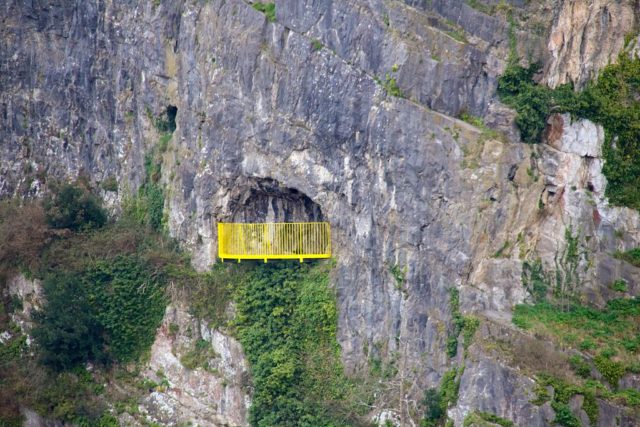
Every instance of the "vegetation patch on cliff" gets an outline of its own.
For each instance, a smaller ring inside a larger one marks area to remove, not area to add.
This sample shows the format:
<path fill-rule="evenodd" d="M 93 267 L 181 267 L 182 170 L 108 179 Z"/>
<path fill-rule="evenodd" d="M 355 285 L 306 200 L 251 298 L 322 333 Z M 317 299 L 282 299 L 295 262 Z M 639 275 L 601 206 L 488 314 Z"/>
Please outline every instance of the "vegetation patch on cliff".
<path fill-rule="evenodd" d="M 251 265 L 245 272 L 242 281 L 235 294 L 238 312 L 235 327 L 252 369 L 254 390 L 249 422 L 256 426 L 334 426 L 359 425 L 353 398 L 354 386 L 344 375 L 340 359 L 340 349 L 336 340 L 337 315 L 335 295 L 329 287 L 328 275 L 331 263 L 303 264 L 292 262 Z"/>
<path fill-rule="evenodd" d="M 420 427 L 434 427 L 443 425 L 447 420 L 447 409 L 456 405 L 458 399 L 460 383 L 460 378 L 464 370 L 464 366 L 460 368 L 454 367 L 443 375 L 439 388 L 431 388 L 426 390 L 422 401 L 422 405 L 425 409 L 425 413 L 423 418 L 420 423 Z"/>
<path fill-rule="evenodd" d="M 640 90 L 640 58 L 631 58 L 624 52 L 619 55 L 617 64 L 610 64 L 602 70 L 597 80 L 589 83 L 582 92 L 576 93 L 571 85 L 562 85 L 554 89 L 538 84 L 533 80 L 540 67 L 536 64 L 526 68 L 519 66 L 515 60 L 511 61 L 504 74 L 499 78 L 498 93 L 503 102 L 515 109 L 517 113 L 516 122 L 520 130 L 523 141 L 530 143 L 537 143 L 541 141 L 547 118 L 552 113 L 570 113 L 574 116 L 587 119 L 604 126 L 606 138 L 603 150 L 604 163 L 603 172 L 608 181 L 606 195 L 613 204 L 640 209 L 640 133 L 636 130 L 640 124 L 640 102 L 638 97 Z"/>
<path fill-rule="evenodd" d="M 0 294 L 0 331 L 11 331 L 0 344 L 0 425 L 21 425 L 20 407 L 33 408 L 46 418 L 79 425 L 115 426 L 118 422 L 106 402 L 114 403 L 117 413 L 137 414 L 137 400 L 152 387 L 140 379 L 137 366 L 147 355 L 168 302 L 165 289 L 171 284 L 172 291 L 186 289 L 202 304 L 194 304 L 194 311 L 216 322 L 221 321 L 228 298 L 225 275 L 214 272 L 201 274 L 193 271 L 188 258 L 163 231 L 164 192 L 159 182 L 160 162 L 156 154 L 147 157 L 147 176 L 140 191 L 125 202 L 123 216 L 111 220 L 86 181 L 52 187 L 52 193 L 44 202 L 11 200 L 0 203 Z M 8 280 L 19 272 L 43 282 L 43 301 L 29 301 L 36 308 L 32 311 L 33 327 L 30 332 L 34 339 L 32 344 L 11 319 L 23 310 L 23 302 L 6 289 Z M 208 304 L 210 298 L 217 298 L 216 304 Z M 117 388 L 103 385 L 117 383 Z"/>
<path fill-rule="evenodd" d="M 458 342 L 460 334 L 462 333 L 463 339 L 463 346 L 465 353 L 470 345 L 477 330 L 480 325 L 480 321 L 476 317 L 470 316 L 463 316 L 460 310 L 459 292 L 455 287 L 449 290 L 450 296 L 450 306 L 453 323 L 452 331 L 449 334 L 447 340 L 447 355 L 452 358 L 457 355 Z"/>

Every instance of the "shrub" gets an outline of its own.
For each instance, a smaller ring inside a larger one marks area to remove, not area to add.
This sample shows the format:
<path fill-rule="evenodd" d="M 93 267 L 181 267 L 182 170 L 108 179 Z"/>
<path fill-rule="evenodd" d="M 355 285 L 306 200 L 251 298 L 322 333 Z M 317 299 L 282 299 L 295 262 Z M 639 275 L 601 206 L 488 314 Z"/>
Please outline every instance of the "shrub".
<path fill-rule="evenodd" d="M 103 190 L 111 192 L 117 192 L 118 190 L 118 183 L 115 177 L 111 176 L 102 181 L 101 185 L 100 185 Z"/>
<path fill-rule="evenodd" d="M 584 378 L 589 378 L 591 371 L 591 367 L 585 359 L 578 355 L 574 355 L 569 358 L 569 363 L 576 374 Z"/>
<path fill-rule="evenodd" d="M 168 105 L 164 113 L 159 116 L 155 118 L 154 122 L 156 129 L 160 132 L 172 134 L 176 128 L 176 124 L 177 108 L 172 105 Z"/>
<path fill-rule="evenodd" d="M 431 388 L 426 390 L 422 401 L 422 405 L 426 408 L 424 416 L 425 420 L 435 422 L 441 419 L 446 414 L 442 407 L 442 396 L 440 392 L 435 388 Z"/>
<path fill-rule="evenodd" d="M 637 267 L 640 267 L 640 248 L 634 248 L 624 252 L 618 252 L 614 253 L 614 257 L 621 259 Z M 618 283 L 621 281 L 616 281 L 613 285 L 618 284 L 619 288 L 622 286 Z M 627 284 L 623 281 L 623 286 Z"/>
<path fill-rule="evenodd" d="M 608 357 L 603 354 L 599 354 L 599 355 L 595 357 L 594 362 L 598 370 L 612 387 L 617 388 L 619 380 L 623 376 L 625 372 L 625 368 L 623 364 L 612 360 Z"/>
<path fill-rule="evenodd" d="M 556 305 L 546 302 L 533 305 L 518 305 L 514 308 L 513 317 L 514 324 L 531 328 L 535 328 L 536 332 L 555 338 L 568 345 L 572 345 L 576 342 L 581 342 L 578 346 L 581 350 L 592 353 L 597 348 L 605 349 L 602 355 L 606 358 L 616 354 L 620 357 L 620 361 L 624 363 L 630 362 L 636 358 L 634 353 L 640 344 L 638 339 L 636 326 L 640 320 L 640 298 L 620 298 L 609 301 L 604 309 L 597 309 L 592 307 L 575 304 L 569 305 L 565 311 L 560 310 Z"/>
<path fill-rule="evenodd" d="M 628 290 L 628 286 L 625 280 L 620 279 L 618 280 L 617 280 L 611 284 L 611 289 L 618 292 L 625 292 Z"/>
<path fill-rule="evenodd" d="M 316 39 L 313 39 L 311 45 L 313 51 L 318 51 L 322 49 L 323 47 L 323 46 L 322 42 Z"/>
<path fill-rule="evenodd" d="M 276 7 L 275 3 L 271 3 L 255 2 L 252 6 L 255 10 L 259 11 L 265 14 L 266 18 L 268 22 L 276 22 Z"/>
<path fill-rule="evenodd" d="M 567 404 L 554 401 L 552 403 L 552 407 L 555 412 L 555 418 L 553 422 L 559 425 L 567 427 L 582 427 L 582 424 L 579 420 L 571 411 L 571 410 Z"/>
<path fill-rule="evenodd" d="M 86 188 L 77 185 L 65 184 L 56 190 L 52 198 L 46 199 L 44 204 L 47 222 L 49 226 L 55 229 L 68 229 L 77 231 L 103 227 L 107 220 L 107 216 L 106 212 L 101 205 L 101 201 L 89 192 Z"/>
<path fill-rule="evenodd" d="M 523 268 L 521 277 L 523 285 L 532 297 L 534 302 L 538 303 L 546 300 L 549 284 L 549 280 L 544 271 L 541 260 L 539 259 L 533 262 L 524 261 L 522 268 Z"/>
<path fill-rule="evenodd" d="M 30 271 L 36 270 L 39 258 L 44 248 L 50 239 L 51 233 L 47 226 L 45 214 L 41 204 L 34 202 L 26 202 L 20 203 L 10 200 L 0 202 L 0 283 L 5 283 L 8 274 L 20 268 Z"/>
<path fill-rule="evenodd" d="M 89 361 L 105 362 L 103 329 L 95 315 L 89 299 L 88 291 L 78 274 L 69 273 L 55 273 L 47 276 L 43 283 L 43 289 L 47 302 L 43 309 L 34 313 L 33 317 L 36 324 L 32 332 L 33 336 L 41 351 L 43 363 L 59 371 L 72 369 Z"/>
<path fill-rule="evenodd" d="M 425 409 L 425 413 L 420 424 L 421 427 L 432 427 L 437 425 L 441 425 L 446 417 L 446 409 L 457 404 L 460 382 L 458 378 L 458 374 L 462 375 L 462 371 L 454 367 L 443 375 L 439 389 L 431 388 L 425 391 L 424 399 L 421 402 Z"/>
<path fill-rule="evenodd" d="M 449 303 L 452 317 L 452 330 L 448 335 L 446 347 L 448 356 L 452 358 L 457 355 L 458 337 L 464 326 L 464 318 L 460 312 L 459 293 L 458 289 L 454 288 L 449 289 L 450 299 Z"/>
<path fill-rule="evenodd" d="M 198 339 L 195 344 L 193 349 L 188 352 L 180 358 L 181 364 L 188 369 L 195 369 L 201 367 L 206 370 L 209 369 L 208 360 L 211 358 L 217 356 L 211 345 L 208 341 L 202 339 Z"/>
<path fill-rule="evenodd" d="M 393 76 L 389 73 L 387 73 L 384 80 L 382 84 L 386 92 L 391 96 L 397 97 L 404 98 L 406 97 L 400 88 L 397 83 L 396 77 Z"/>
<path fill-rule="evenodd" d="M 492 424 L 504 427 L 515 427 L 515 425 L 512 421 L 498 416 L 492 413 L 479 411 L 475 411 L 466 416 L 463 422 L 463 427 L 469 427 L 473 425 L 487 425 L 487 423 L 492 423 Z"/>
<path fill-rule="evenodd" d="M 108 261 L 100 261 L 80 272 L 67 272 L 53 273 L 46 276 L 43 286 L 47 304 L 33 316 L 36 324 L 32 333 L 41 350 L 43 363 L 59 371 L 71 369 L 89 361 L 106 364 L 116 361 L 135 361 L 153 342 L 156 330 L 163 316 L 166 303 L 161 278 L 155 277 L 144 263 L 132 256 L 122 256 Z"/>

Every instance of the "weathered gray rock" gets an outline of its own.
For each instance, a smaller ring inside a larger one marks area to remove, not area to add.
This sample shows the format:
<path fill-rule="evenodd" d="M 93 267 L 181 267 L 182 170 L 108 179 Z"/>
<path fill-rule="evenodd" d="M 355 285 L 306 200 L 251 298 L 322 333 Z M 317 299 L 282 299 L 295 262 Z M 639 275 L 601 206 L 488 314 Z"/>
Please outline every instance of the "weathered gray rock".
<path fill-rule="evenodd" d="M 618 54 L 624 46 L 625 36 L 633 31 L 637 22 L 637 5 L 633 2 L 625 2 L 606 0 L 585 1 L 577 0 L 568 0 L 560 3 L 555 15 L 554 21 L 548 43 L 550 58 L 546 65 L 545 80 L 549 86 L 554 87 L 558 85 L 571 82 L 580 87 L 595 76 L 598 70 L 617 59 Z"/>
<path fill-rule="evenodd" d="M 88 1 L 75 3 L 36 0 L 27 3 L 10 1 L 0 6 L 0 141 L 0 195 L 40 195 L 45 181 L 86 175 L 95 185 L 111 177 L 118 178 L 118 193 L 103 191 L 113 209 L 144 180 L 144 159 L 161 137 L 153 122 L 169 105 L 177 107 L 177 128 L 163 157 L 162 182 L 166 188 L 169 232 L 193 253 L 194 265 L 204 270 L 215 260 L 217 220 L 251 220 L 326 219 L 332 223 L 335 267 L 332 284 L 337 292 L 339 315 L 338 336 L 348 373 L 366 373 L 370 356 L 386 359 L 397 353 L 398 378 L 409 379 L 407 387 L 389 392 L 400 396 L 380 396 L 375 415 L 416 424 L 424 389 L 435 386 L 451 364 L 444 350 L 451 319 L 448 288 L 460 288 L 462 310 L 499 325 L 509 325 L 511 307 L 529 298 L 520 281 L 523 261 L 540 258 L 548 269 L 565 246 L 565 229 L 572 227 L 589 256 L 580 263 L 585 296 L 599 304 L 614 296 L 606 287 L 614 279 L 625 278 L 631 296 L 639 293 L 639 270 L 611 257 L 611 251 L 640 245 L 640 220 L 636 212 L 607 205 L 601 155 L 602 129 L 585 121 L 571 123 L 566 115 L 549 132 L 549 144 L 535 147 L 517 143 L 512 114 L 494 100 L 496 80 L 507 62 L 509 26 L 504 16 L 487 14 L 462 1 L 277 1 L 275 24 L 242 0 L 151 2 Z M 151 418 L 168 423 L 192 418 L 203 424 L 246 424 L 248 398 L 240 385 L 247 369 L 236 341 L 200 327 L 200 334 L 214 345 L 224 380 L 208 372 L 186 370 L 173 352 L 176 342 L 191 343 L 186 335 L 168 336 L 166 323 L 192 324 L 184 307 L 168 312 L 153 349 L 149 375 L 162 368 L 170 384 L 166 391 L 155 391 L 142 405 Z M 549 425 L 550 409 L 530 405 L 532 379 L 478 347 L 467 362 L 459 404 L 449 411 L 458 426 L 471 409 L 490 410 L 524 425 Z M 542 36 L 529 34 L 531 24 L 546 29 L 557 14 L 568 17 L 565 3 L 510 1 L 524 26 L 515 29 L 520 54 L 544 60 Z M 562 47 L 547 67 L 548 82 L 578 81 L 604 64 L 601 59 L 576 68 L 568 65 L 575 51 Z M 452 118 L 463 110 L 487 118 L 488 123 L 508 134 L 504 138 Z M 593 42 L 581 44 L 580 58 L 602 57 L 597 50 L 612 32 L 600 29 Z M 393 78 L 409 99 L 390 97 L 383 88 Z M 407 269 L 405 281 L 400 289 L 389 271 L 394 264 Z M 557 18 L 556 33 L 568 25 L 566 18 Z M 395 406 L 385 402 L 412 402 Z"/>
<path fill-rule="evenodd" d="M 198 425 L 248 426 L 247 409 L 250 403 L 249 388 L 250 384 L 248 366 L 240 345 L 236 340 L 208 327 L 188 314 L 185 306 L 171 306 L 167 308 L 163 322 L 156 335 L 147 369 L 143 375 L 166 386 L 157 389 L 143 399 L 140 405 L 140 411 L 153 421 L 166 425 L 177 425 L 181 423 L 191 422 Z M 199 366 L 194 369 L 188 369 L 180 362 L 180 357 L 193 350 L 197 339 L 204 340 L 211 344 L 210 357 L 205 362 L 207 367 Z"/>

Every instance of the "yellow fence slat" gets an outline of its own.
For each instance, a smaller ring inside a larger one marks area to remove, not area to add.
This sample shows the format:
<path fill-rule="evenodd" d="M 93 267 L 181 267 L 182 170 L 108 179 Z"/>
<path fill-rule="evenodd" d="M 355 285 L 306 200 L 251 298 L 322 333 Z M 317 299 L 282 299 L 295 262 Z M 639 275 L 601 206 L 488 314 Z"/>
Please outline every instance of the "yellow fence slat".
<path fill-rule="evenodd" d="M 296 259 L 329 258 L 331 254 L 331 240 L 329 223 L 323 222 L 311 222 L 309 223 L 218 223 L 218 254 L 221 259 L 263 259 L 266 263 L 267 259 Z"/>

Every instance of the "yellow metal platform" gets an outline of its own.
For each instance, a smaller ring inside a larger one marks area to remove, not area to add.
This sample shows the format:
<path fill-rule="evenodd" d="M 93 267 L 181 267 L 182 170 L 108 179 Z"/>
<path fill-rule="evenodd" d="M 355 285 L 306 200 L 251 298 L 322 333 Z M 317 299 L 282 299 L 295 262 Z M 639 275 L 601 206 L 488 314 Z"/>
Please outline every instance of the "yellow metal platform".
<path fill-rule="evenodd" d="M 222 260 L 229 259 L 241 260 L 246 259 L 261 259 L 266 262 L 270 259 L 297 259 L 301 262 L 305 259 L 330 258 L 331 254 L 331 236 L 329 222 L 311 222 L 309 223 L 218 223 L 218 255 Z"/>

